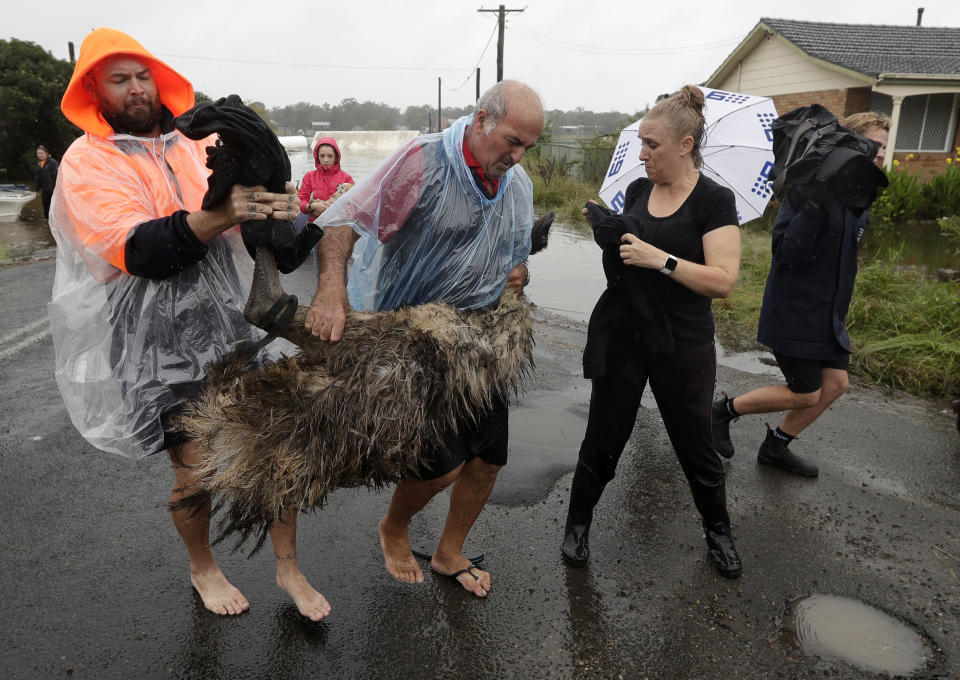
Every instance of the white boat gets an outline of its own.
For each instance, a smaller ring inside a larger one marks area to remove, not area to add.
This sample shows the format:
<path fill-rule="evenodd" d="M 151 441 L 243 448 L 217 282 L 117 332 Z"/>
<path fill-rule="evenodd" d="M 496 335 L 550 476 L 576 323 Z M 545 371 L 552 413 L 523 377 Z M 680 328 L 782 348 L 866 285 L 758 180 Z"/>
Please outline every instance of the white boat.
<path fill-rule="evenodd" d="M 308 151 L 308 141 L 304 135 L 293 135 L 291 136 L 278 136 L 278 139 L 284 148 L 288 151 Z"/>
<path fill-rule="evenodd" d="M 19 219 L 22 208 L 36 197 L 36 193 L 29 190 L 29 188 L 23 185 L 17 185 L 5 184 L 0 186 L 0 222 L 11 222 Z"/>

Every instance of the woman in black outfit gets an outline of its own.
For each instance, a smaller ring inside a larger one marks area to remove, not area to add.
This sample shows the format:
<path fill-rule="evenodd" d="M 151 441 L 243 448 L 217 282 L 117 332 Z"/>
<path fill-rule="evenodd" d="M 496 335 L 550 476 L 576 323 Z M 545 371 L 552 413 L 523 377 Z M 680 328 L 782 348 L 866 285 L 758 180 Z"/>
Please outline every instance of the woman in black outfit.
<path fill-rule="evenodd" d="M 648 381 L 700 514 L 711 558 L 722 577 L 735 578 L 741 574 L 741 563 L 732 540 L 726 504 L 723 467 L 712 440 L 711 412 L 716 366 L 711 298 L 729 296 L 739 276 L 740 236 L 733 192 L 699 173 L 700 149 L 705 126 L 703 93 L 689 84 L 680 93 L 656 104 L 644 118 L 639 130 L 647 178 L 639 178 L 627 188 L 624 215 L 614 215 L 591 203 L 588 215 L 597 241 L 604 249 L 604 266 L 609 284 L 592 313 L 584 356 L 584 375 L 593 381 L 587 428 L 572 484 L 562 554 L 568 565 L 584 566 L 589 558 L 588 537 L 594 509 L 607 483 L 613 479 L 618 460 L 633 429 L 643 391 Z"/>
<path fill-rule="evenodd" d="M 58 163 L 54 158 L 50 156 L 46 148 L 42 144 L 36 149 L 36 154 L 38 161 L 36 184 L 37 190 L 42 192 L 41 198 L 43 210 L 44 218 L 48 218 L 52 195 L 56 183 L 58 168 Z"/>

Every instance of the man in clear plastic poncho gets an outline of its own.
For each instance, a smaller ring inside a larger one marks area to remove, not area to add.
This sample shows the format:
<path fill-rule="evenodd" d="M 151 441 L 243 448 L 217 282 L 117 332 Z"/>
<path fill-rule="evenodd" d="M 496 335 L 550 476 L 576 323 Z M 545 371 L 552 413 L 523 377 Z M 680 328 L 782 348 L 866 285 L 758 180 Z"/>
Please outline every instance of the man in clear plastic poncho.
<path fill-rule="evenodd" d="M 49 222 L 58 247 L 53 299 L 48 306 L 56 356 L 56 378 L 71 420 L 88 442 L 103 450 L 136 459 L 165 449 L 174 464 L 176 485 L 169 501 L 176 504 L 198 481 L 188 465 L 200 459 L 199 444 L 186 440 L 170 421 L 178 414 L 182 400 L 196 394 L 202 386 L 204 365 L 223 356 L 241 342 L 259 337 L 242 316 L 252 268 L 236 226 L 240 222 L 267 218 L 293 219 L 299 211 L 295 195 L 267 193 L 263 187 L 233 186 L 229 199 L 215 210 L 200 209 L 207 187 L 206 146 L 215 140 L 192 141 L 173 128 L 173 118 L 194 106 L 194 91 L 188 80 L 157 59 L 131 37 L 117 30 L 100 28 L 86 36 L 61 106 L 65 116 L 85 132 L 64 154 Z M 223 575 L 209 546 L 210 500 L 197 509 L 173 509 L 171 517 L 189 552 L 191 581 L 209 610 L 221 614 L 239 614 L 250 607 L 246 599 Z M 270 528 L 277 561 L 278 583 L 292 596 L 303 614 L 315 620 L 329 612 L 329 603 L 307 583 L 295 560 L 295 511 Z"/>
<path fill-rule="evenodd" d="M 530 252 L 533 221 L 532 183 L 518 163 L 527 149 L 535 144 L 544 126 L 543 107 L 537 94 L 522 82 L 502 81 L 485 93 L 477 103 L 475 114 L 456 120 L 444 133 L 423 136 L 407 143 L 316 220 L 326 233 L 320 244 L 319 285 L 305 325 L 323 340 L 340 340 L 348 308 L 375 311 L 442 301 L 463 310 L 496 304 L 507 285 L 521 290 L 527 278 L 525 261 Z M 463 541 L 482 510 L 501 467 L 506 463 L 508 410 L 503 395 L 492 395 L 492 410 L 477 423 L 466 424 L 447 437 L 447 444 L 419 474 L 398 484 L 387 513 L 378 528 L 387 569 L 399 581 L 422 582 L 424 577 L 413 555 L 408 536 L 409 521 L 439 492 L 453 482 L 446 525 L 430 561 L 433 572 L 455 578 L 469 591 L 483 598 L 492 586 L 490 574 L 475 567 L 463 553 Z M 352 252 L 355 259 L 345 286 L 346 262 Z"/>

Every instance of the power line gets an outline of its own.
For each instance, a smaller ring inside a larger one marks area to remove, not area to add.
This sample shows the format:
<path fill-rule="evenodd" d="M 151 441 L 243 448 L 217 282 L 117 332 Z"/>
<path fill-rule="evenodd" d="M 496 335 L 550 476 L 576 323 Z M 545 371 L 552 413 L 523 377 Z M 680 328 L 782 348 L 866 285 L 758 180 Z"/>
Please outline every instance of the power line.
<path fill-rule="evenodd" d="M 254 64 L 259 65 L 338 69 L 363 70 L 414 71 L 424 71 L 437 72 L 437 67 L 395 66 L 372 66 L 337 64 L 326 64 L 291 62 L 265 61 L 259 60 L 243 59 L 162 53 L 156 53 L 157 57 L 191 59 L 224 62 Z M 439 70 L 443 72 L 452 71 L 460 71 L 460 68 L 444 68 Z"/>
<path fill-rule="evenodd" d="M 453 92 L 457 91 L 463 87 L 474 76 L 474 72 L 477 68 L 485 55 L 487 50 L 498 27 L 497 23 L 494 23 L 493 28 L 480 56 L 477 61 L 476 65 L 471 70 L 471 71 L 462 83 L 455 88 L 451 88 L 447 87 L 446 89 Z"/>

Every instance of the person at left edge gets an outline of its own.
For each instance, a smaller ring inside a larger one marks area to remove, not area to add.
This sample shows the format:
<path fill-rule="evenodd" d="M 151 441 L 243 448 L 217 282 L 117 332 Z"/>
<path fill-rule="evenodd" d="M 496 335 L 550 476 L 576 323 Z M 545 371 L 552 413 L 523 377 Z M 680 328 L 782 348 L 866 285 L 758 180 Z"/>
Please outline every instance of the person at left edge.
<path fill-rule="evenodd" d="M 189 553 L 191 582 L 209 610 L 226 616 L 247 611 L 249 603 L 222 573 L 209 545 L 210 501 L 189 510 L 175 506 L 201 482 L 190 466 L 201 458 L 200 443 L 188 440 L 174 423 L 184 400 L 197 394 L 203 386 L 204 366 L 260 333 L 245 322 L 242 312 L 251 266 L 236 224 L 265 218 L 292 219 L 298 211 L 295 194 L 268 193 L 263 186 L 234 186 L 227 201 L 213 210 L 200 209 L 208 178 L 205 147 L 214 140 L 192 141 L 173 128 L 173 118 L 194 105 L 194 91 L 189 81 L 152 55 L 128 34 L 102 27 L 86 36 L 61 106 L 65 116 L 85 132 L 64 154 L 49 223 L 58 247 L 56 276 L 49 311 L 56 356 L 56 379 L 72 422 L 92 445 L 133 459 L 165 450 L 174 466 L 175 486 L 170 498 L 172 519 Z M 294 600 L 303 615 L 317 621 L 331 611 L 327 600 L 307 582 L 296 560 L 296 511 L 269 528 L 277 560 L 277 582 Z"/>
<path fill-rule="evenodd" d="M 36 181 L 36 189 L 41 192 L 41 196 L 44 218 L 48 218 L 52 196 L 56 183 L 58 168 L 58 162 L 49 153 L 45 146 L 41 145 L 37 147 L 36 154 L 38 161 L 38 165 Z"/>

